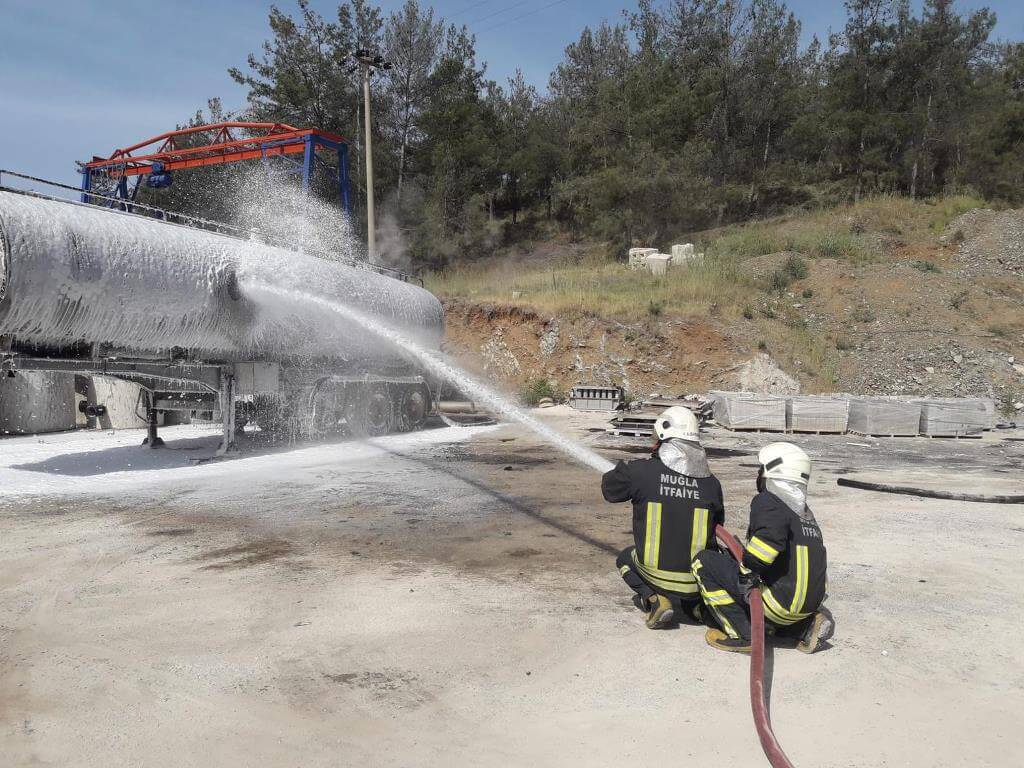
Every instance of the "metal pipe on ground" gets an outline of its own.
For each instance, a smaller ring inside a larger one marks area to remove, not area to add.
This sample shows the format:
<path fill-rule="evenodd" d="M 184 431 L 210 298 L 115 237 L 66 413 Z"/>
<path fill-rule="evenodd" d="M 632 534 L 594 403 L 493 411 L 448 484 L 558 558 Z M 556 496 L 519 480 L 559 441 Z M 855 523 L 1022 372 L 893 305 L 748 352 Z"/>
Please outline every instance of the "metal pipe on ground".
<path fill-rule="evenodd" d="M 471 401 L 439 401 L 437 406 L 439 411 L 443 413 L 449 414 L 453 413 L 458 414 L 475 413 L 479 410 L 477 404 Z"/>
<path fill-rule="evenodd" d="M 751 619 L 751 639 L 750 694 L 752 711 L 756 729 L 765 755 L 773 768 L 795 768 L 784 752 L 772 729 L 766 700 L 764 683 L 765 647 L 765 627 L 763 607 L 760 590 L 755 588 L 748 594 Z M 715 532 L 717 539 L 728 548 L 731 554 L 738 562 L 742 562 L 743 548 L 735 537 L 722 526 L 717 526 Z"/>

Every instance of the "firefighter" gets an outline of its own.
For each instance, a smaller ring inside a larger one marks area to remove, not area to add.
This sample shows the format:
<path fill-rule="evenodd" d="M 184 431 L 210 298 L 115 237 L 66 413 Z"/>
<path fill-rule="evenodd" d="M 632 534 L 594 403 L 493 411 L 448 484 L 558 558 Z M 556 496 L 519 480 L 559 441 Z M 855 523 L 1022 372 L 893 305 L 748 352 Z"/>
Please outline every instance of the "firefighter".
<path fill-rule="evenodd" d="M 806 501 L 806 491 L 812 464 L 806 453 L 793 443 L 778 442 L 765 446 L 758 454 L 757 494 L 751 503 L 747 541 L 741 565 L 728 553 L 707 549 L 696 556 L 692 569 L 705 605 L 719 627 L 707 630 L 705 637 L 708 644 L 720 650 L 749 654 L 751 647 L 751 629 L 747 595 L 752 588 L 760 587 L 767 630 L 800 636 L 798 650 L 813 654 L 830 624 L 827 614 L 819 609 L 826 596 L 827 581 L 826 574 L 827 559 L 821 531 Z"/>
<path fill-rule="evenodd" d="M 624 581 L 636 594 L 634 602 L 647 613 L 646 626 L 652 629 L 667 627 L 681 611 L 699 622 L 701 607 L 698 586 L 691 572 L 691 564 L 695 555 L 713 542 L 715 526 L 722 523 L 725 516 L 721 483 L 711 474 L 704 449 L 700 445 L 698 423 L 694 413 L 685 407 L 672 406 L 658 416 L 654 426 L 657 441 L 649 458 L 626 462 L 621 461 L 602 477 L 602 493 L 608 502 L 632 501 L 634 545 L 622 551 L 617 558 L 617 566 Z"/>

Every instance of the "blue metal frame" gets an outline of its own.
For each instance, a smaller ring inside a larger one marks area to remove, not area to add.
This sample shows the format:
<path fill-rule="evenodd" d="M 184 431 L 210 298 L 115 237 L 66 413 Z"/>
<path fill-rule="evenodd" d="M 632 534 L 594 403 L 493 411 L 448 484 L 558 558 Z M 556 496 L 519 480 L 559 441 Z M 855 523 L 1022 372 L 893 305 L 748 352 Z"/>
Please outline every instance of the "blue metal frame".
<path fill-rule="evenodd" d="M 101 204 L 107 207 L 120 209 L 131 212 L 132 208 L 130 202 L 135 202 L 143 176 L 137 177 L 135 183 L 129 187 L 127 176 L 120 178 L 114 191 L 109 194 L 104 194 L 104 198 L 114 198 L 127 202 L 119 203 L 112 199 L 104 199 L 102 203 L 95 202 L 98 198 L 87 193 L 91 192 L 93 188 L 91 172 L 85 168 L 81 172 L 81 184 L 82 194 L 80 198 L 83 203 Z"/>

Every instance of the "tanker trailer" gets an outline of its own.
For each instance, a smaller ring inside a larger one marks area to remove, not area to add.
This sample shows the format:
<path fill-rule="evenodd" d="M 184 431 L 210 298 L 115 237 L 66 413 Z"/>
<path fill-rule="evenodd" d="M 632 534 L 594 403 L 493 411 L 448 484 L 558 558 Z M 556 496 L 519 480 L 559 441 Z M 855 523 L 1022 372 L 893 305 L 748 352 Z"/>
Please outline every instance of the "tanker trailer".
<path fill-rule="evenodd" d="M 436 401 L 426 376 L 401 352 L 315 303 L 302 303 L 302 292 L 345 304 L 396 329 L 431 349 L 439 348 L 443 332 L 443 310 L 437 298 L 417 285 L 379 273 L 371 265 L 330 261 L 284 248 L 128 213 L 0 187 L 0 348 L 5 376 L 28 370 L 114 376 L 142 384 L 151 445 L 157 445 L 156 424 L 160 411 L 220 412 L 225 427 L 222 451 L 230 447 L 236 426 L 253 421 L 266 430 L 313 437 L 341 429 L 374 434 L 420 427 Z M 297 292 L 295 301 L 272 301 L 247 295 L 245 286 L 261 283 Z"/>

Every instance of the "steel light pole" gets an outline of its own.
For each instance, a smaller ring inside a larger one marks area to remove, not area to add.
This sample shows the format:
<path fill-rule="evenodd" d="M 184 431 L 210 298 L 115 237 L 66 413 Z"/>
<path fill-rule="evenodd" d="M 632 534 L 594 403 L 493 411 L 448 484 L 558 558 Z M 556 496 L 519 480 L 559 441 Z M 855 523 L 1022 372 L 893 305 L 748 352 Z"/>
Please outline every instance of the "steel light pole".
<path fill-rule="evenodd" d="M 379 55 L 376 55 L 365 49 L 359 49 L 351 54 L 351 58 L 361 71 L 363 84 L 364 112 L 364 138 L 366 173 L 366 195 L 368 260 L 373 261 L 376 255 L 375 228 L 374 190 L 370 85 L 371 76 L 375 70 L 391 70 L 392 64 Z"/>

